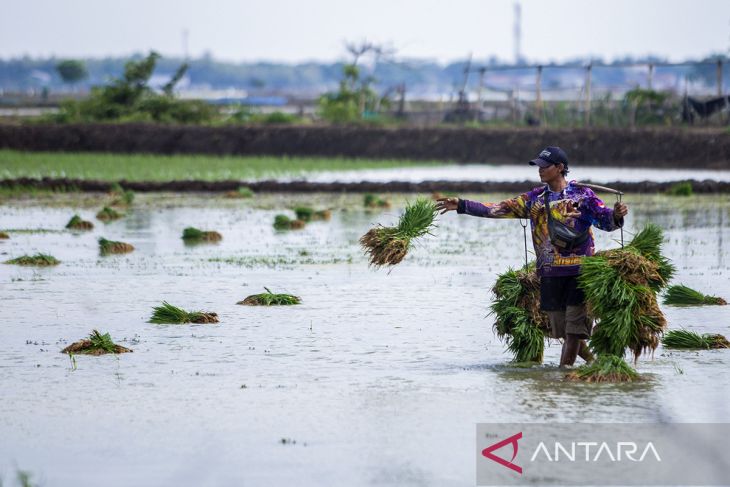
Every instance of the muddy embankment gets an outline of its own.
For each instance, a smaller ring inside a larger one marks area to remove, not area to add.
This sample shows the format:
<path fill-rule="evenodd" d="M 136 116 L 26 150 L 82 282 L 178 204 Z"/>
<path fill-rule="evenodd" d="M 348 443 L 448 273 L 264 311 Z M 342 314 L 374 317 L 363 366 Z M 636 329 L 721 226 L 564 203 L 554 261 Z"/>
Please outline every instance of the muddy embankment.
<path fill-rule="evenodd" d="M 385 159 L 438 160 L 475 163 L 486 162 L 494 164 L 523 163 L 548 145 L 560 145 L 575 163 L 588 166 L 730 169 L 730 132 L 722 129 L 483 129 L 461 128 L 384 128 L 305 126 L 248 127 L 244 126 L 212 127 L 139 124 L 80 124 L 58 125 L 31 124 L 27 125 L 0 125 L 0 148 L 33 151 L 83 151 L 129 153 L 303 156 L 342 157 Z"/>
<path fill-rule="evenodd" d="M 119 182 L 126 189 L 141 192 L 223 192 L 235 190 L 242 186 L 247 186 L 255 192 L 307 193 L 326 192 L 376 193 L 382 192 L 417 193 L 448 192 L 459 193 L 478 193 L 499 192 L 522 193 L 538 185 L 535 181 L 497 182 L 459 181 L 428 181 L 416 183 L 395 181 L 389 182 L 357 182 L 351 183 L 333 182 L 329 183 L 298 181 L 286 182 L 270 180 L 263 181 L 243 182 L 236 180 L 216 181 Z M 104 181 L 52 178 L 35 179 L 29 178 L 0 180 L 0 187 L 7 188 L 39 189 L 61 191 L 74 191 L 105 192 L 111 190 L 111 183 Z M 664 193 L 679 182 L 642 182 L 599 182 L 600 185 L 611 187 L 626 193 Z M 694 193 L 708 194 L 715 193 L 730 193 L 730 182 L 706 181 L 690 181 Z"/>

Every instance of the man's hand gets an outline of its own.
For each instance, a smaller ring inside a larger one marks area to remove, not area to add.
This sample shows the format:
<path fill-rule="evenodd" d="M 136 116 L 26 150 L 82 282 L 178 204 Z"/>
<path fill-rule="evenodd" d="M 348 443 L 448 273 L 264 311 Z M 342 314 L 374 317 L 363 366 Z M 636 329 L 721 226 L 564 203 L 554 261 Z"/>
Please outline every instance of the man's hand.
<path fill-rule="evenodd" d="M 439 214 L 444 214 L 448 212 L 448 211 L 452 211 L 457 210 L 458 206 L 458 198 L 452 197 L 442 198 L 437 199 L 436 207 L 437 211 L 442 212 Z"/>
<path fill-rule="evenodd" d="M 614 206 L 614 221 L 619 222 L 622 218 L 628 214 L 628 206 L 621 202 L 616 202 Z"/>

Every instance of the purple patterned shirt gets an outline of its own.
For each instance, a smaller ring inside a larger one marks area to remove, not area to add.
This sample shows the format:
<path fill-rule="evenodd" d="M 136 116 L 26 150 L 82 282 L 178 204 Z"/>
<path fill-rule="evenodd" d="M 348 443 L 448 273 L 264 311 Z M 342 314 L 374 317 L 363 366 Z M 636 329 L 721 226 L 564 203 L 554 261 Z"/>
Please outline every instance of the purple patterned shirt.
<path fill-rule="evenodd" d="M 551 212 L 554 219 L 561 222 L 579 232 L 589 231 L 588 238 L 580 245 L 569 251 L 561 250 L 550 242 L 547 223 L 547 214 L 544 208 L 543 197 L 546 186 L 540 186 L 515 198 L 496 203 L 484 203 L 460 199 L 457 212 L 487 218 L 530 218 L 532 238 L 537 260 L 537 271 L 540 276 L 570 276 L 579 274 L 582 257 L 594 255 L 594 240 L 591 227 L 595 226 L 606 231 L 616 230 L 623 225 L 623 218 L 617 223 L 614 219 L 613 208 L 607 208 L 591 189 L 579 185 L 574 181 L 570 181 L 564 190 L 557 192 L 548 191 Z M 581 216 L 568 216 L 568 214 L 579 212 Z"/>

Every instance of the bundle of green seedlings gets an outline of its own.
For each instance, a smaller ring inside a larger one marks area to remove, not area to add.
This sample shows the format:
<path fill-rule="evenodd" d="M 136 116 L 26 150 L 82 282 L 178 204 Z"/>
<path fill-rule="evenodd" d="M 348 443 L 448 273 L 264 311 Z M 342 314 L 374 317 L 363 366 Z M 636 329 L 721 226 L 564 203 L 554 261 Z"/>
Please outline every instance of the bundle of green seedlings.
<path fill-rule="evenodd" d="M 182 239 L 187 243 L 214 242 L 218 242 L 222 240 L 222 236 L 219 232 L 213 231 L 203 231 L 193 227 L 188 227 L 183 230 Z"/>
<path fill-rule="evenodd" d="M 370 265 L 378 267 L 385 265 L 392 266 L 401 262 L 411 247 L 414 240 L 430 233 L 431 229 L 435 228 L 434 221 L 436 214 L 436 208 L 433 202 L 419 197 L 413 204 L 407 204 L 404 212 L 400 217 L 396 227 L 385 227 L 380 225 L 370 230 L 360 238 L 359 242 L 369 257 Z"/>
<path fill-rule="evenodd" d="M 219 321 L 216 313 L 199 311 L 189 312 L 174 306 L 163 300 L 162 306 L 153 307 L 153 314 L 149 322 L 159 324 L 175 324 L 196 323 L 200 324 L 211 323 L 218 323 Z"/>
<path fill-rule="evenodd" d="M 309 207 L 298 207 L 294 209 L 297 219 L 306 222 L 328 220 L 330 220 L 331 216 L 331 211 L 327 209 L 323 210 L 315 210 Z"/>
<path fill-rule="evenodd" d="M 8 233 L 0 231 L 0 239 L 9 239 L 10 237 Z"/>
<path fill-rule="evenodd" d="M 296 219 L 292 220 L 286 215 L 280 214 L 275 216 L 273 225 L 276 230 L 280 230 L 301 229 L 305 227 L 306 223 L 305 221 L 300 219 Z"/>
<path fill-rule="evenodd" d="M 570 379 L 592 382 L 634 380 L 638 375 L 626 373 L 627 368 L 632 368 L 622 360 L 627 347 L 633 354 L 635 362 L 645 350 L 655 350 L 666 327 L 666 320 L 657 303 L 657 293 L 666 286 L 674 271 L 673 265 L 661 253 L 663 234 L 658 226 L 649 223 L 625 248 L 604 251 L 583 259 L 578 282 L 585 295 L 590 313 L 597 322 L 590 340 L 590 348 L 599 356 L 600 362 L 583 366 L 569 376 Z"/>
<path fill-rule="evenodd" d="M 671 196 L 693 196 L 693 188 L 692 183 L 688 181 L 684 181 L 675 184 L 669 187 L 666 191 L 667 194 Z"/>
<path fill-rule="evenodd" d="M 706 295 L 700 292 L 680 284 L 669 286 L 666 290 L 663 303 L 669 305 L 682 306 L 705 305 L 727 305 L 727 302 L 722 298 L 715 296 Z"/>
<path fill-rule="evenodd" d="M 50 255 L 41 253 L 38 253 L 32 256 L 26 255 L 20 257 L 5 261 L 6 264 L 11 264 L 25 266 L 54 266 L 60 264 L 60 261 L 54 257 Z"/>
<path fill-rule="evenodd" d="M 730 348 L 730 343 L 725 336 L 718 334 L 712 334 L 708 333 L 702 334 L 683 329 L 679 330 L 671 330 L 666 333 L 662 339 L 662 343 L 665 348 L 682 349 L 713 349 Z"/>
<path fill-rule="evenodd" d="M 288 294 L 279 294 L 273 293 L 266 287 L 263 288 L 267 291 L 264 293 L 247 296 L 244 300 L 236 303 L 240 305 L 260 306 L 283 305 L 293 305 L 302 303 L 300 297 Z"/>
<path fill-rule="evenodd" d="M 134 200 L 135 196 L 134 192 L 130 190 L 126 190 L 118 183 L 113 183 L 110 190 L 110 195 L 114 197 L 111 203 L 112 206 L 128 206 L 132 204 Z"/>
<path fill-rule="evenodd" d="M 72 344 L 62 350 L 61 353 L 74 354 L 101 355 L 111 353 L 115 354 L 132 352 L 133 350 L 114 343 L 111 338 L 109 333 L 102 334 L 97 330 L 93 330 L 87 339 L 83 339 Z"/>
<path fill-rule="evenodd" d="M 105 207 L 97 213 L 96 218 L 102 221 L 109 221 L 118 219 L 123 217 L 124 215 L 109 207 Z"/>
<path fill-rule="evenodd" d="M 373 194 L 368 193 L 364 194 L 363 203 L 366 208 L 390 208 L 391 204 L 389 200 L 381 198 Z"/>
<path fill-rule="evenodd" d="M 135 247 L 130 244 L 124 242 L 116 241 L 111 241 L 106 239 L 102 237 L 98 240 L 100 252 L 103 255 L 128 253 L 133 251 Z"/>
<path fill-rule="evenodd" d="M 545 337 L 549 334 L 550 328 L 547 315 L 540 310 L 540 279 L 536 272 L 535 263 L 531 262 L 527 266 L 517 270 L 511 269 L 499 276 L 492 290 L 495 300 L 490 307 L 490 314 L 495 315 L 494 331 L 500 339 L 505 341 L 509 350 L 514 356 L 513 361 L 519 363 L 542 363 Z"/>
<path fill-rule="evenodd" d="M 244 199 L 253 197 L 255 193 L 247 186 L 242 186 L 234 191 L 229 191 L 224 195 L 228 198 L 242 198 Z"/>
<path fill-rule="evenodd" d="M 76 214 L 70 219 L 65 228 L 73 230 L 92 230 L 94 227 L 93 223 L 82 219 L 79 215 Z"/>

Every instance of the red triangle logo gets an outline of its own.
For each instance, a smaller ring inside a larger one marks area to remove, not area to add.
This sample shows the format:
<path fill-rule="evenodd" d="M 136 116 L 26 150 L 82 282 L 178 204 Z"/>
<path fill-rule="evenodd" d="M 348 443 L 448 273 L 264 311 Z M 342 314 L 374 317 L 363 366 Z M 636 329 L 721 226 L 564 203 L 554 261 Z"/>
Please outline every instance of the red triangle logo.
<path fill-rule="evenodd" d="M 514 463 L 513 462 L 518 452 L 518 440 L 522 438 L 522 431 L 512 436 L 490 446 L 481 451 L 483 456 L 520 474 L 522 474 L 522 468 Z M 493 454 L 494 450 L 497 450 L 509 444 L 511 444 L 513 448 L 513 453 L 512 458 L 508 461 Z"/>

